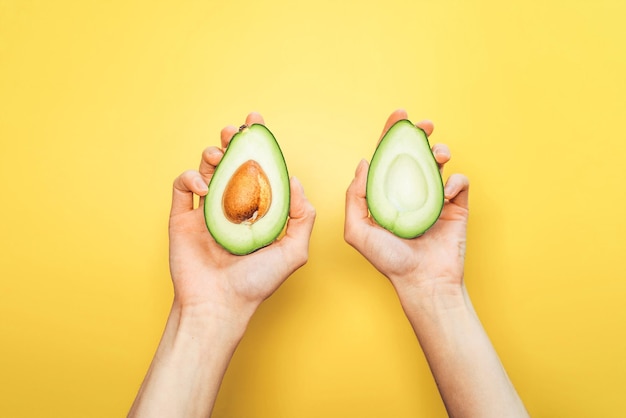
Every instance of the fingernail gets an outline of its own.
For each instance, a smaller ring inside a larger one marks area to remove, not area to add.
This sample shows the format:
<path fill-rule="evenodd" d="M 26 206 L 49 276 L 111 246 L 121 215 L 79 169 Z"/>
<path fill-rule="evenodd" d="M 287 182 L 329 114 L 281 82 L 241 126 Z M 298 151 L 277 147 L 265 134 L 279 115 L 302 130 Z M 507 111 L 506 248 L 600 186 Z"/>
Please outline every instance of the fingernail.
<path fill-rule="evenodd" d="M 453 186 L 449 183 L 447 183 L 444 188 L 444 195 L 446 198 L 450 196 L 453 191 Z"/>
<path fill-rule="evenodd" d="M 439 148 L 435 148 L 434 153 L 436 156 L 443 157 L 447 157 L 449 160 L 450 156 L 449 154 L 446 150 Z"/>

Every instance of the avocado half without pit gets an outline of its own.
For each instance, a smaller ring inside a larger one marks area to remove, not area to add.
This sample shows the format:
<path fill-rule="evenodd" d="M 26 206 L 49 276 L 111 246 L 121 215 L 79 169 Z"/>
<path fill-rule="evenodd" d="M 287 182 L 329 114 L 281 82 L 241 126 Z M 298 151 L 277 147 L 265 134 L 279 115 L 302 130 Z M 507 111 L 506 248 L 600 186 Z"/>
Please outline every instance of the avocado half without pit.
<path fill-rule="evenodd" d="M 243 125 L 231 140 L 209 183 L 208 192 L 204 202 L 204 214 L 207 227 L 216 242 L 228 251 L 237 255 L 246 255 L 270 244 L 280 235 L 286 223 L 289 210 L 290 195 L 289 176 L 282 152 L 273 134 L 263 124 L 253 124 L 249 126 Z"/>
<path fill-rule="evenodd" d="M 417 127 L 408 120 L 404 119 L 397 122 L 388 130 L 379 143 L 372 158 L 367 176 L 366 197 L 368 207 L 371 215 L 378 224 L 401 238 L 411 239 L 423 234 L 436 222 L 442 210 L 444 202 L 443 184 L 438 165 L 431 150 L 427 136 L 423 130 Z"/>

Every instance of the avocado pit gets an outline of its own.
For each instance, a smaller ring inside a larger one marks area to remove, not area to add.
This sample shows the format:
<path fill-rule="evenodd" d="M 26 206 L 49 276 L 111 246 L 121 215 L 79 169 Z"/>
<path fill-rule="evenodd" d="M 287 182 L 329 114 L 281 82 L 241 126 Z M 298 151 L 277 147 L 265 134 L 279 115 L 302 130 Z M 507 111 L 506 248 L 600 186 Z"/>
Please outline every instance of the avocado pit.
<path fill-rule="evenodd" d="M 255 160 L 248 160 L 238 167 L 228 182 L 224 190 L 222 202 L 223 211 L 225 216 L 230 222 L 238 224 L 253 224 L 264 216 L 267 212 L 270 206 L 272 198 L 271 187 L 266 174 L 260 165 Z"/>

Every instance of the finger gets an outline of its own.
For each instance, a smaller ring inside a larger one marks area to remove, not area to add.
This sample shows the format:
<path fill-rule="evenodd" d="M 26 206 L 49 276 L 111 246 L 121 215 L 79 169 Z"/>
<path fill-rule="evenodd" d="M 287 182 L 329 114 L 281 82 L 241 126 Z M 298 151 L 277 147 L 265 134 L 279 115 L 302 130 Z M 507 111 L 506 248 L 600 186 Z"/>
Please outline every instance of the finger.
<path fill-rule="evenodd" d="M 286 232 L 287 235 L 298 235 L 298 233 L 303 231 L 305 236 L 310 235 L 316 214 L 313 206 L 305 196 L 304 189 L 302 185 L 296 177 L 292 177 L 290 180 L 291 198 L 289 216 L 292 223 Z M 306 227 L 300 231 L 301 227 Z M 298 228 L 297 230 L 293 228 Z"/>
<path fill-rule="evenodd" d="M 203 196 L 206 195 L 208 190 L 207 185 L 198 172 L 193 170 L 187 170 L 175 179 L 173 186 L 173 191 L 171 211 L 171 216 L 175 215 L 193 210 L 193 193 Z"/>
<path fill-rule="evenodd" d="M 421 129 L 425 132 L 427 136 L 429 136 L 433 133 L 434 129 L 434 125 L 432 121 L 428 120 L 424 120 L 417 123 L 416 126 Z"/>
<path fill-rule="evenodd" d="M 290 181 L 291 197 L 289 217 L 285 235 L 278 244 L 282 249 L 287 258 L 287 265 L 291 267 L 292 271 L 305 264 L 308 259 L 308 255 L 309 243 L 316 215 L 315 209 L 305 196 L 303 187 L 297 178 L 292 177 Z"/>
<path fill-rule="evenodd" d="M 235 126 L 229 125 L 222 129 L 221 134 L 221 140 L 222 148 L 225 149 L 227 148 L 229 143 L 232 138 L 237 132 L 244 127 L 236 128 Z M 247 115 L 245 122 L 245 126 L 249 126 L 253 124 L 264 124 L 264 120 L 262 116 L 257 112 L 252 112 Z"/>
<path fill-rule="evenodd" d="M 379 141 L 393 125 L 400 120 L 406 119 L 409 117 L 408 116 L 407 112 L 403 109 L 397 109 L 389 116 L 385 124 L 384 128 L 382 132 Z"/>
<path fill-rule="evenodd" d="M 226 149 L 229 143 L 233 136 L 237 133 L 238 129 L 234 126 L 230 125 L 228 125 L 221 130 L 221 141 L 222 149 Z"/>
<path fill-rule="evenodd" d="M 451 175 L 446 183 L 444 190 L 444 196 L 451 202 L 465 209 L 468 209 L 469 199 L 469 179 L 464 175 L 458 174 Z"/>
<path fill-rule="evenodd" d="M 203 179 L 206 184 L 209 184 L 217 166 L 221 160 L 224 154 L 222 150 L 214 146 L 212 146 L 205 149 L 202 154 L 202 157 L 199 168 L 199 172 Z M 199 201 L 199 206 L 203 206 L 205 196 L 201 194 Z"/>
<path fill-rule="evenodd" d="M 262 116 L 257 112 L 251 112 L 246 118 L 245 125 L 249 126 L 256 123 L 256 124 L 260 124 L 264 125 L 264 120 Z"/>
<path fill-rule="evenodd" d="M 360 241 L 361 233 L 365 224 L 369 222 L 367 201 L 366 200 L 366 187 L 368 167 L 367 161 L 361 160 L 357 167 L 354 178 L 347 190 L 346 195 L 345 212 L 344 239 L 350 244 Z"/>
<path fill-rule="evenodd" d="M 433 155 L 439 167 L 440 173 L 443 174 L 443 170 L 445 165 L 451 158 L 451 154 L 450 150 L 448 146 L 444 144 L 435 144 L 432 148 Z"/>
<path fill-rule="evenodd" d="M 199 168 L 199 172 L 203 177 L 207 183 L 210 179 L 220 161 L 224 154 L 222 150 L 214 146 L 212 146 L 205 149 L 202 154 L 202 157 Z"/>

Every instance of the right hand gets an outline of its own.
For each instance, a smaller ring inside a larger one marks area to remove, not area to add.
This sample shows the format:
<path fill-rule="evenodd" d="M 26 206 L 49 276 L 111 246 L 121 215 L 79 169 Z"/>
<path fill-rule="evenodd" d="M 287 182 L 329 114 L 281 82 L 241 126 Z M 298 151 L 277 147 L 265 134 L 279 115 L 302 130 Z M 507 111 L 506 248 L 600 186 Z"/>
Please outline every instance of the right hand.
<path fill-rule="evenodd" d="M 174 182 L 173 199 L 169 225 L 170 247 L 170 267 L 175 293 L 175 302 L 184 307 L 207 307 L 202 311 L 215 311 L 235 315 L 251 315 L 261 302 L 272 294 L 286 278 L 307 261 L 310 238 L 315 218 L 315 209 L 307 199 L 301 184 L 293 177 L 290 182 L 291 194 L 289 218 L 284 236 L 270 245 L 246 256 L 232 255 L 215 242 L 205 224 L 202 203 L 208 191 L 207 186 L 231 139 L 237 130 L 233 125 L 222 129 L 221 138 L 222 148 L 210 147 L 205 150 L 198 171 L 189 170 L 180 175 Z M 263 118 L 257 113 L 250 113 L 245 124 L 264 123 Z M 193 193 L 200 196 L 200 205 L 194 208 Z"/>
<path fill-rule="evenodd" d="M 346 206 L 344 236 L 346 241 L 364 256 L 368 261 L 391 281 L 400 296 L 418 289 L 433 289 L 431 285 L 441 289 L 441 285 L 461 288 L 462 283 L 465 255 L 469 181 L 464 175 L 454 174 L 446 182 L 444 190 L 445 200 L 443 209 L 437 222 L 422 236 L 412 239 L 402 239 L 378 225 L 369 214 L 365 196 L 367 175 L 369 164 L 363 159 L 357 167 L 355 176 L 346 193 Z M 441 171 L 450 158 L 450 153 L 447 146 L 439 144 L 433 146 L 432 150 Z M 406 111 L 398 110 L 390 115 L 383 131 L 383 135 L 396 121 L 407 118 Z M 416 124 L 429 135 L 433 132 L 432 122 L 424 121 Z"/>

